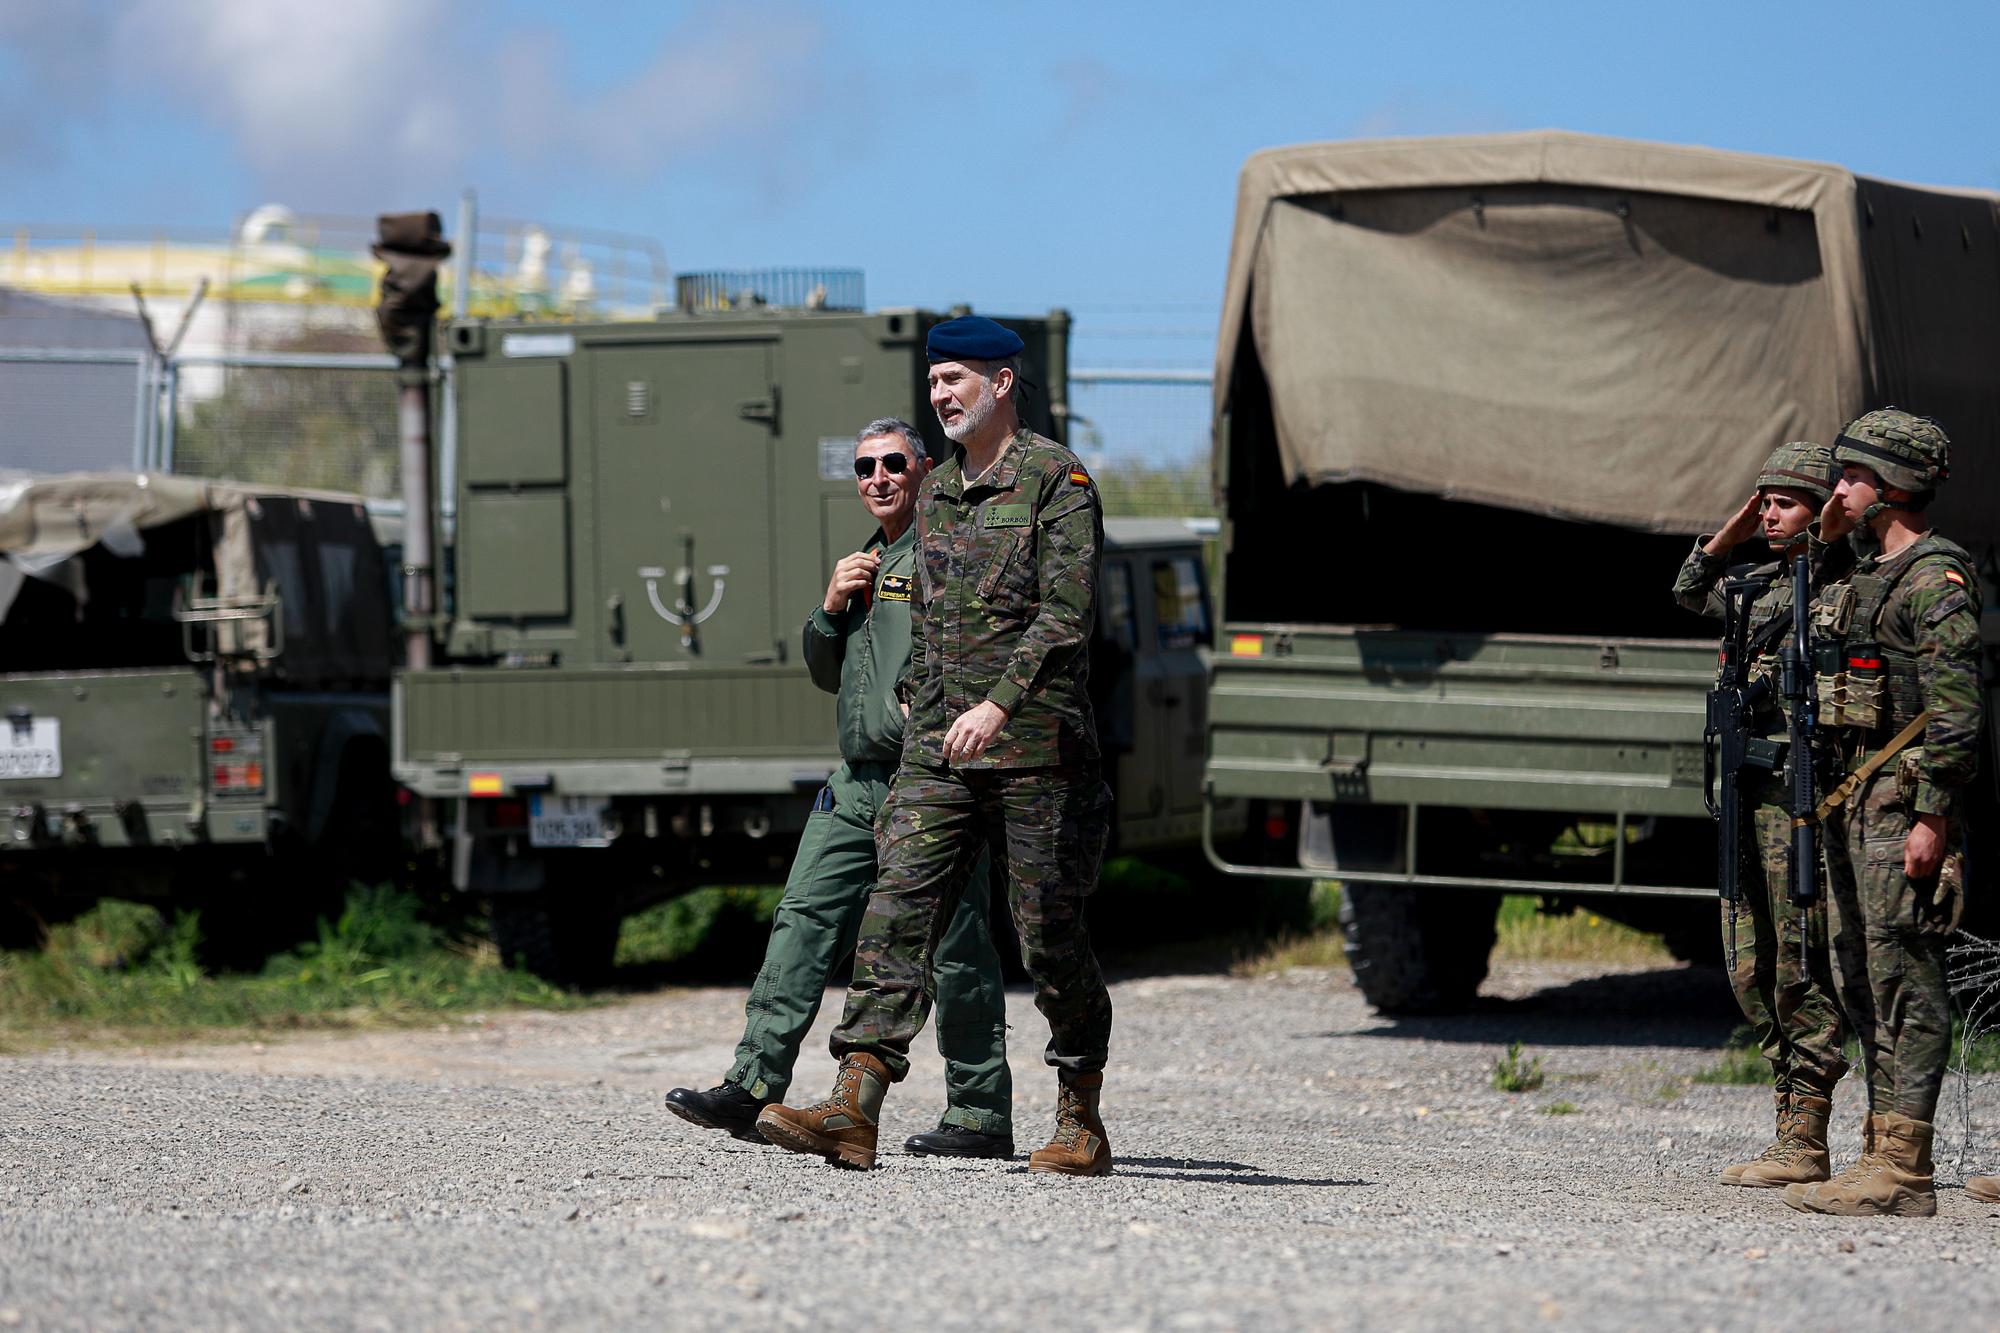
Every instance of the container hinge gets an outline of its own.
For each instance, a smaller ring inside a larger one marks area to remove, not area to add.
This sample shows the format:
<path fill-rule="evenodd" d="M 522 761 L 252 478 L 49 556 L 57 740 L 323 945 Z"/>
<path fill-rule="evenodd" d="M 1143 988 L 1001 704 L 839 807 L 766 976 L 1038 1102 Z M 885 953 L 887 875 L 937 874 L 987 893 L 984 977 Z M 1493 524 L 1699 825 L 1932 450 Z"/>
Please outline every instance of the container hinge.
<path fill-rule="evenodd" d="M 779 427 L 780 399 L 779 385 L 772 385 L 768 397 L 746 400 L 739 403 L 739 415 L 743 420 L 764 422 L 774 433 Z"/>

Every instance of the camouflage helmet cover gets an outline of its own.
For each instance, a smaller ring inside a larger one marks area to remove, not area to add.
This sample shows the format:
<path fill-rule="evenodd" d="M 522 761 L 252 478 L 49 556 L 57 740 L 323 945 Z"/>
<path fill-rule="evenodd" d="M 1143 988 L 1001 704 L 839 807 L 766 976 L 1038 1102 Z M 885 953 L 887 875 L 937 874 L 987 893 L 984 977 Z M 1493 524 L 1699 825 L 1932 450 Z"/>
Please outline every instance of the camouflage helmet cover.
<path fill-rule="evenodd" d="M 1759 490 L 1767 488 L 1793 489 L 1808 493 L 1823 505 L 1830 499 L 1839 476 L 1839 468 L 1829 447 L 1809 442 L 1797 441 L 1784 444 L 1774 451 L 1758 474 L 1756 485 Z"/>
<path fill-rule="evenodd" d="M 1872 469 L 1889 486 L 1915 493 L 1930 491 L 1949 477 L 1949 441 L 1942 429 L 1931 419 L 1893 407 L 1868 412 L 1847 425 L 1836 440 L 1832 454 L 1837 464 L 1851 464 Z"/>

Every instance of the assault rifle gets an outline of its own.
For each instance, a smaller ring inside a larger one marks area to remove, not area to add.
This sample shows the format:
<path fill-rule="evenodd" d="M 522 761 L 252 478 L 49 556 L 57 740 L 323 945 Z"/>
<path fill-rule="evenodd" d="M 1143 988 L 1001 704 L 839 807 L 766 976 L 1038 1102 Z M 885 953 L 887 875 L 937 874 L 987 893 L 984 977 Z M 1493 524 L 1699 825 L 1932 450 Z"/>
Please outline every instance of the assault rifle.
<path fill-rule="evenodd" d="M 1802 910 L 1812 905 L 1818 898 L 1818 822 L 1814 794 L 1814 759 L 1817 725 L 1817 699 L 1810 639 L 1810 562 L 1804 549 L 1797 549 L 1792 562 L 1792 611 L 1789 640 L 1780 650 L 1782 692 L 1787 700 L 1789 717 L 1788 808 L 1793 820 L 1788 889 L 1791 901 Z"/>
<path fill-rule="evenodd" d="M 1743 567 L 1732 571 L 1720 586 L 1724 610 L 1724 626 L 1716 687 L 1709 690 L 1703 743 L 1705 803 L 1718 828 L 1718 886 L 1721 897 L 1734 908 L 1740 899 L 1744 833 L 1749 823 L 1741 792 L 1741 775 L 1746 766 L 1774 770 L 1778 761 L 1778 746 L 1771 740 L 1754 735 L 1756 714 L 1770 699 L 1769 679 L 1748 680 L 1752 654 L 1749 620 L 1750 605 L 1769 588 L 1771 579 L 1747 576 Z"/>

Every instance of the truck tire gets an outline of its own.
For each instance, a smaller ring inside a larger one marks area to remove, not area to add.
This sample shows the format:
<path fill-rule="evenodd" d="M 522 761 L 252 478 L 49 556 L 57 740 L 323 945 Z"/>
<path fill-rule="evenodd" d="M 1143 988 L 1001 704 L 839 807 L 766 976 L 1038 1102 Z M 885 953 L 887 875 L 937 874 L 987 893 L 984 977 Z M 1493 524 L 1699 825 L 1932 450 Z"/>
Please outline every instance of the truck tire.
<path fill-rule="evenodd" d="M 1339 917 L 1354 981 L 1372 1007 L 1384 1014 L 1437 1014 L 1467 1008 L 1487 974 L 1500 898 L 1497 893 L 1350 883 L 1343 884 Z"/>
<path fill-rule="evenodd" d="M 619 916 L 599 908 L 564 903 L 548 892 L 497 894 L 488 900 L 492 938 L 506 966 L 517 966 L 552 984 L 577 987 L 599 983 L 610 974 L 621 922 Z"/>

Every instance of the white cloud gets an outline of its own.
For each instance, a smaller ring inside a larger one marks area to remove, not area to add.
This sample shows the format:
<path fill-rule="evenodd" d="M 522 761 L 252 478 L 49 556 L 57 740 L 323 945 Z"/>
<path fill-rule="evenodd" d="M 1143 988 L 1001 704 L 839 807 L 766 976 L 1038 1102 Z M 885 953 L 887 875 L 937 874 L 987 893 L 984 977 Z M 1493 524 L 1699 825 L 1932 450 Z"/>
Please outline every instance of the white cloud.
<path fill-rule="evenodd" d="M 125 90 L 124 103 L 157 99 L 161 120 L 192 120 L 223 133 L 263 195 L 307 209 L 360 213 L 445 198 L 483 172 L 511 175 L 510 194 L 529 195 L 541 180 L 592 174 L 637 184 L 698 162 L 704 171 L 760 193 L 808 174 L 810 157 L 799 144 L 825 125 L 828 32 L 814 13 L 786 0 L 698 4 L 633 72 L 607 82 L 579 65 L 571 43 L 554 28 L 494 29 L 483 6 L 450 0 L 83 0 L 87 18 L 59 0 L 0 0 L 0 113 L 0 160 L 42 163 L 62 154 L 71 124 L 90 117 L 110 87 Z"/>

